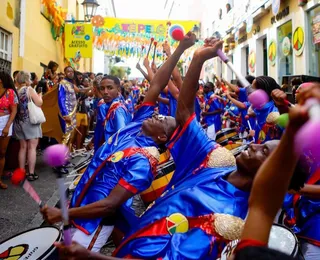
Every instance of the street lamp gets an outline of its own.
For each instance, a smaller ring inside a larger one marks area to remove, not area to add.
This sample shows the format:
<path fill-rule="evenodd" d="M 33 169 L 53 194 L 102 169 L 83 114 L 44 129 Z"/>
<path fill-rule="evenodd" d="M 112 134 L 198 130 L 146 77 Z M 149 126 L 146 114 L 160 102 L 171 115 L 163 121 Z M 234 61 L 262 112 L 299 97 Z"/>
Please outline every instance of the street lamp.
<path fill-rule="evenodd" d="M 98 0 L 84 0 L 82 4 L 84 8 L 85 19 L 88 21 L 90 21 L 93 16 L 94 18 L 97 9 L 99 5 L 100 4 L 96 1 Z"/>

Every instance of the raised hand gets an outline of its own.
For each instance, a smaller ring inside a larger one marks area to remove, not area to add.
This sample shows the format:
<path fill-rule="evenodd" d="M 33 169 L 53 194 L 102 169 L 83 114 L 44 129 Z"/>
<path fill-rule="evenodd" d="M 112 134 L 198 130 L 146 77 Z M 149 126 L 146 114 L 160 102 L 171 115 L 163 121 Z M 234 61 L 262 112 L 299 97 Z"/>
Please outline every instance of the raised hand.
<path fill-rule="evenodd" d="M 196 35 L 194 33 L 190 32 L 188 32 L 185 36 L 183 40 L 181 41 L 180 42 L 178 48 L 183 48 L 181 49 L 185 50 L 191 47 L 195 44 L 196 40 Z"/>
<path fill-rule="evenodd" d="M 275 89 L 271 92 L 271 96 L 274 101 L 274 102 L 276 105 L 277 106 L 285 106 L 286 104 L 285 99 L 286 101 L 287 97 L 286 93 L 279 89 Z"/>
<path fill-rule="evenodd" d="M 208 60 L 217 56 L 217 51 L 220 49 L 222 49 L 223 43 L 224 42 L 220 40 L 212 37 L 205 40 L 205 42 L 204 46 L 201 47 L 196 50 L 194 56 L 200 58 L 200 60 L 204 62 L 204 61 Z"/>
<path fill-rule="evenodd" d="M 143 64 L 146 68 L 150 66 L 149 64 L 149 60 L 148 57 L 145 57 L 143 61 Z"/>
<path fill-rule="evenodd" d="M 168 42 L 166 42 L 162 45 L 163 47 L 163 52 L 166 53 L 166 54 L 169 58 L 171 55 L 171 50 L 169 45 Z"/>

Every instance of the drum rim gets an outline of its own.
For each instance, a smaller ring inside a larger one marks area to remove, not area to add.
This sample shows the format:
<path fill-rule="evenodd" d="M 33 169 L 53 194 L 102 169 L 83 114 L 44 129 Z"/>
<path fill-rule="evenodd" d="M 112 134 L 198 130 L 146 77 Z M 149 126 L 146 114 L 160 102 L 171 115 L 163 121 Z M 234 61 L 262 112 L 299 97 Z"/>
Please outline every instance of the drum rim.
<path fill-rule="evenodd" d="M 58 234 L 57 241 L 60 241 L 62 236 L 61 232 L 57 227 L 53 226 L 44 226 L 42 227 L 37 227 L 29 229 L 25 231 L 19 233 L 3 241 L 0 241 L 0 245 L 5 243 L 14 238 L 31 231 L 44 228 L 53 228 L 57 230 L 59 235 Z M 43 257 L 47 257 L 50 254 L 55 250 L 55 246 L 53 245 L 51 245 L 42 255 L 37 258 L 37 260 L 46 259 Z"/>
<path fill-rule="evenodd" d="M 293 236 L 296 243 L 292 253 L 289 255 L 292 256 L 294 257 L 297 254 L 299 245 L 299 241 L 297 237 L 293 231 L 289 228 L 283 225 L 277 223 L 273 223 L 272 227 L 273 226 L 277 226 L 281 228 L 283 228 L 290 232 Z M 270 231 L 271 233 L 271 230 Z"/>
<path fill-rule="evenodd" d="M 224 134 L 228 134 L 230 131 L 233 132 L 237 133 L 236 129 L 234 128 L 225 128 L 217 132 L 217 138 L 219 134 L 224 135 Z M 223 131 L 225 132 L 222 132 Z"/>

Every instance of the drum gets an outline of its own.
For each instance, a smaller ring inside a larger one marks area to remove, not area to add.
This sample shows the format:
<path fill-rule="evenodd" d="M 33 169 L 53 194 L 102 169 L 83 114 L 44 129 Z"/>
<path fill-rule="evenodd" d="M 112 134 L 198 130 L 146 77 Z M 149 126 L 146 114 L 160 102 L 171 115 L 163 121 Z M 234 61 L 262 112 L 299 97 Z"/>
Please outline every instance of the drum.
<path fill-rule="evenodd" d="M 231 150 L 231 151 L 236 158 L 240 153 L 248 148 L 248 145 L 242 145 L 236 148 Z"/>
<path fill-rule="evenodd" d="M 273 224 L 272 228 L 271 229 L 268 243 L 268 247 L 294 257 L 298 256 L 298 240 L 294 233 L 291 230 L 284 226 L 277 224 Z M 234 240 L 236 241 L 232 241 L 226 245 L 222 252 L 221 256 L 221 260 L 227 260 L 233 253 L 238 243 L 238 240 Z"/>
<path fill-rule="evenodd" d="M 168 162 L 158 166 L 157 170 L 157 174 L 154 180 L 149 188 L 140 194 L 141 198 L 145 204 L 148 204 L 159 198 L 170 181 L 173 175 L 175 169 L 175 165 L 173 161 L 174 160 L 169 160 Z"/>
<path fill-rule="evenodd" d="M 169 149 L 168 149 L 164 151 L 160 154 L 160 157 L 158 165 L 161 165 L 169 161 L 169 160 L 171 156 Z"/>
<path fill-rule="evenodd" d="M 223 141 L 228 140 L 234 140 L 230 138 L 238 136 L 238 134 L 236 130 L 237 129 L 231 128 L 225 128 L 227 129 L 223 129 L 217 133 L 216 140 L 217 143 L 221 144 Z"/>
<path fill-rule="evenodd" d="M 58 259 L 58 253 L 54 245 L 54 242 L 60 242 L 61 238 L 61 234 L 59 230 L 55 227 L 42 227 L 36 228 L 23 232 L 0 243 L 0 259 L 32 259 L 43 260 L 41 259 L 53 260 Z"/>

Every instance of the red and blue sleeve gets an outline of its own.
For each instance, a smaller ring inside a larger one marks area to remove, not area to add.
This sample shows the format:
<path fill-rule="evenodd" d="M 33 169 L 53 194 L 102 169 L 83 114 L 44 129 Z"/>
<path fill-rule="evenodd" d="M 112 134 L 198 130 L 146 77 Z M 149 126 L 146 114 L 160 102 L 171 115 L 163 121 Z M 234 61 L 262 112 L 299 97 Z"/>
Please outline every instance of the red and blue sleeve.
<path fill-rule="evenodd" d="M 139 154 L 130 157 L 123 173 L 123 177 L 119 180 L 118 184 L 130 192 L 134 194 L 137 194 L 149 188 L 153 180 L 153 176 L 150 164 L 147 158 Z"/>

